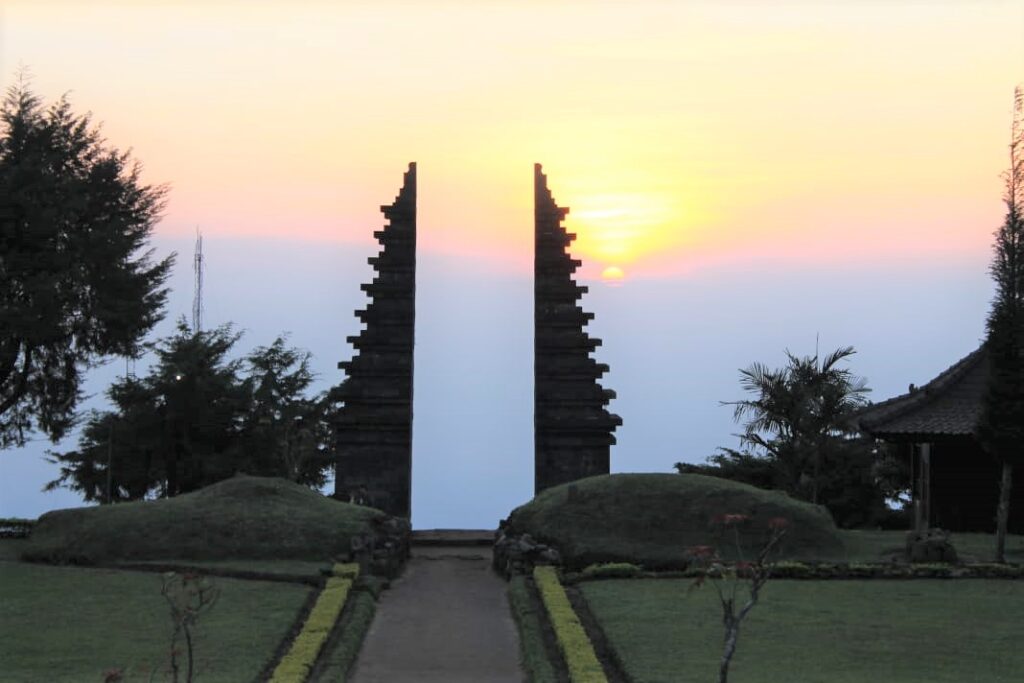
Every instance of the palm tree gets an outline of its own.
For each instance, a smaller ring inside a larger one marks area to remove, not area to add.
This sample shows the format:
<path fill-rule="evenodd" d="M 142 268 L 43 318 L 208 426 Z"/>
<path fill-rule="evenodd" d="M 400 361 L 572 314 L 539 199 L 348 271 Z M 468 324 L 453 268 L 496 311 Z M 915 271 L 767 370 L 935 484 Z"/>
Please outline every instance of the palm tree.
<path fill-rule="evenodd" d="M 787 350 L 788 366 L 774 371 L 757 362 L 740 372 L 742 389 L 757 395 L 754 399 L 721 403 L 734 406 L 734 419 L 738 422 L 747 420 L 744 433 L 740 435 L 742 444 L 760 448 L 776 459 L 785 472 L 791 490 L 803 489 L 806 479 L 810 481 L 812 503 L 818 504 L 821 466 L 823 453 L 834 449 L 845 436 L 844 420 L 854 410 L 866 404 L 865 394 L 869 392 L 864 379 L 856 377 L 848 369 L 836 367 L 840 362 L 856 353 L 850 346 L 838 349 L 822 359 L 817 356 L 797 357 Z M 806 472 L 810 462 L 812 473 Z"/>

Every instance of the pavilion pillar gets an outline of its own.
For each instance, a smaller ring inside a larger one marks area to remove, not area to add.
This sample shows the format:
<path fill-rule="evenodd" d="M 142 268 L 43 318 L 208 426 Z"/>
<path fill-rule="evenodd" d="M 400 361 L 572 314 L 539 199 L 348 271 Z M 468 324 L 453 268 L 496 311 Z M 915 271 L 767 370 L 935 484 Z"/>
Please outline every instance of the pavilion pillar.
<path fill-rule="evenodd" d="M 921 461 L 922 487 L 923 517 L 925 529 L 930 528 L 932 524 L 931 507 L 931 473 L 930 469 L 931 453 L 931 443 L 927 442 L 921 444 Z"/>
<path fill-rule="evenodd" d="M 913 481 L 912 487 L 914 516 L 914 530 L 918 532 L 922 531 L 923 527 L 923 503 L 922 505 L 923 473 L 922 463 L 918 449 L 918 444 L 915 442 L 911 444 L 911 470 Z"/>

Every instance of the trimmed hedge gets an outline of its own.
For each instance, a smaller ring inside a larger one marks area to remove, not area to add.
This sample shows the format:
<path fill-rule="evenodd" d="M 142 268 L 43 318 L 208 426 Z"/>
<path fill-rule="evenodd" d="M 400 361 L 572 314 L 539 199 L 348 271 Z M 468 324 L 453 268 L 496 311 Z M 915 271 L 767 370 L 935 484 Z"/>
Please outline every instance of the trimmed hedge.
<path fill-rule="evenodd" d="M 948 578 L 953 579 L 1024 579 L 1024 565 L 989 563 L 979 563 L 964 565 L 937 563 L 904 564 L 818 563 L 806 563 L 794 561 L 779 561 L 773 565 L 771 579 L 811 580 Z M 591 565 L 581 572 L 568 574 L 564 577 L 564 583 L 573 584 L 584 581 L 617 578 L 696 578 L 704 573 L 704 568 L 694 568 L 683 570 L 652 572 L 636 567 L 636 571 L 629 569 L 635 565 Z"/>
<path fill-rule="evenodd" d="M 359 653 L 362 643 L 376 612 L 376 601 L 370 592 L 359 590 L 355 584 L 350 592 L 338 627 L 341 631 L 330 638 L 320 656 L 313 680 L 324 683 L 344 683 Z"/>
<path fill-rule="evenodd" d="M 531 589 L 527 584 L 527 578 L 523 576 L 513 576 L 509 582 L 507 593 L 512 614 L 517 626 L 520 637 L 520 659 L 531 683 L 557 683 L 558 677 L 546 651 L 541 621 L 541 609 L 535 608 L 531 595 Z"/>
<path fill-rule="evenodd" d="M 347 578 L 355 580 L 359 575 L 360 567 L 359 563 L 339 563 L 332 566 L 330 572 L 332 576 L 343 578 Z"/>
<path fill-rule="evenodd" d="M 36 524 L 36 520 L 20 518 L 0 518 L 0 538 L 27 538 Z"/>
<path fill-rule="evenodd" d="M 330 633 L 342 612 L 353 581 L 350 565 L 335 565 L 332 569 L 332 575 L 327 581 L 300 632 L 289 650 L 276 667 L 270 680 L 271 683 L 303 683 L 309 675 Z M 353 565 L 357 568 L 354 573 L 358 575 L 358 565 Z"/>
<path fill-rule="evenodd" d="M 578 579 L 583 580 L 603 578 L 633 578 L 643 575 L 643 570 L 640 566 L 630 563 L 605 563 L 589 565 L 579 574 Z"/>
<path fill-rule="evenodd" d="M 533 576 L 542 600 L 546 609 L 573 683 L 607 683 L 603 669 L 594 651 L 593 647 L 560 582 L 555 568 L 550 566 L 539 566 L 534 568 Z"/>

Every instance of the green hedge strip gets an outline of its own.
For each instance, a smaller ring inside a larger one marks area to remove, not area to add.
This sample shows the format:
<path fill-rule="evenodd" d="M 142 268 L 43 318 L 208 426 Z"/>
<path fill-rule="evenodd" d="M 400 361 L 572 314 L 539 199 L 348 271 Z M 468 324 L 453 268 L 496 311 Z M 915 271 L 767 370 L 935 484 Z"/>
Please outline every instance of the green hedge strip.
<path fill-rule="evenodd" d="M 342 612 L 353 581 L 350 565 L 335 565 L 332 574 L 317 599 L 299 634 L 286 654 L 279 663 L 270 679 L 270 683 L 304 683 L 308 677 L 311 670 L 332 629 Z M 355 574 L 359 574 L 357 564 Z"/>
<path fill-rule="evenodd" d="M 917 564 L 805 563 L 793 561 L 779 561 L 772 566 L 772 579 L 817 580 L 870 579 L 924 579 L 935 578 L 958 579 L 996 578 L 1007 579 L 1024 579 L 1024 565 L 989 563 L 975 563 L 964 565 L 957 565 L 941 563 L 921 563 Z M 704 573 L 702 568 L 655 572 L 645 571 L 633 564 L 592 564 L 582 571 L 565 576 L 565 583 L 572 584 L 583 581 L 616 578 L 694 578 Z"/>
<path fill-rule="evenodd" d="M 539 566 L 534 568 L 533 575 L 567 665 L 571 681 L 575 683 L 607 683 L 604 672 L 582 625 L 573 609 L 565 592 L 559 581 L 556 569 L 550 566 Z"/>
<path fill-rule="evenodd" d="M 527 584 L 527 576 L 512 576 L 509 582 L 507 593 L 511 610 L 520 635 L 520 659 L 531 683 L 557 683 L 558 679 L 554 667 L 549 659 L 545 646 L 542 623 L 543 607 L 535 607 L 531 596 L 532 590 Z"/>

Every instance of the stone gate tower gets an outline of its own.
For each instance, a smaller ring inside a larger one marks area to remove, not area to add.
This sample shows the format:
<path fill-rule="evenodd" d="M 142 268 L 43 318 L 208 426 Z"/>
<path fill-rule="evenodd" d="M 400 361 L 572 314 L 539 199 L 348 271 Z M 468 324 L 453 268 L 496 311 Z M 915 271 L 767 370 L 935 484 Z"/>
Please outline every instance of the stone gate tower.
<path fill-rule="evenodd" d="M 373 233 L 382 246 L 381 253 L 367 260 L 377 273 L 372 282 L 361 287 L 370 298 L 370 304 L 355 314 L 366 326 L 358 335 L 346 338 L 356 350 L 353 359 L 337 364 L 348 375 L 334 396 L 343 403 L 336 425 L 336 466 L 335 497 L 371 505 L 392 515 L 409 518 L 411 510 L 411 475 L 415 293 L 416 207 L 416 165 L 412 162 L 404 176 L 403 186 L 393 204 L 380 208 L 388 222 L 383 229 Z"/>
<path fill-rule="evenodd" d="M 610 413 L 605 407 L 615 395 L 613 391 L 602 388 L 598 381 L 609 367 L 596 362 L 590 355 L 601 342 L 587 334 L 582 328 L 594 317 L 576 304 L 588 287 L 576 285 L 572 275 L 581 262 L 571 258 L 566 249 L 576 236 L 567 232 L 561 223 L 570 209 L 557 206 L 547 186 L 547 181 L 540 164 L 535 164 L 535 245 L 534 298 L 535 328 L 534 371 L 535 493 L 559 484 L 590 476 L 609 473 L 609 449 L 615 442 L 614 431 L 622 422 L 619 416 Z"/>

